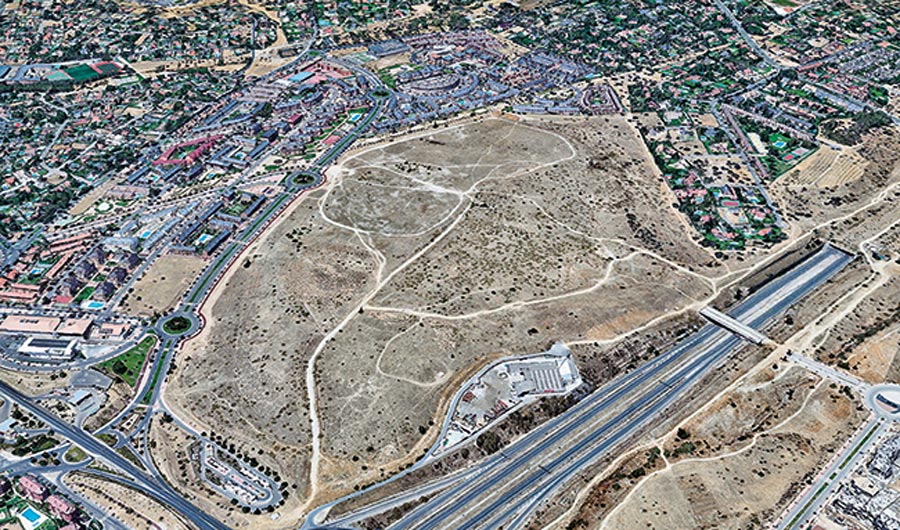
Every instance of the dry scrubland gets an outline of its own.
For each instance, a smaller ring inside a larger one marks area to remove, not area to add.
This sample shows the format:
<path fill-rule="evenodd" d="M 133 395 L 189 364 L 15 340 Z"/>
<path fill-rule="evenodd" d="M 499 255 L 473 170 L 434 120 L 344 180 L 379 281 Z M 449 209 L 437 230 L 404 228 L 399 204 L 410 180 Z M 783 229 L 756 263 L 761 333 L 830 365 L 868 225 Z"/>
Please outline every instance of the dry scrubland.
<path fill-rule="evenodd" d="M 83 495 L 94 503 L 108 508 L 108 514 L 117 520 L 123 522 L 135 530 L 187 530 L 191 528 L 180 521 L 173 513 L 158 503 L 140 493 L 121 485 L 81 473 L 74 473 L 67 478 L 66 483 L 76 492 Z"/>
<path fill-rule="evenodd" d="M 775 365 L 758 367 L 758 372 L 734 390 L 713 401 L 684 426 L 683 437 L 671 436 L 656 449 L 638 450 L 586 492 L 575 514 L 568 520 L 574 528 L 755 528 L 776 517 L 862 420 L 866 412 L 836 386 L 800 368 Z M 807 327 L 795 342 L 804 352 L 870 382 L 897 381 L 900 376 L 898 323 L 900 319 L 898 264 L 873 258 L 872 249 L 895 259 L 900 253 L 900 212 L 896 207 L 898 174 L 894 155 L 899 145 L 892 133 L 883 133 L 847 156 L 860 156 L 867 161 L 864 174 L 847 174 L 842 161 L 833 159 L 826 168 L 820 161 L 777 180 L 774 187 L 797 236 L 812 231 L 813 237 L 777 262 L 784 266 L 799 259 L 820 240 L 833 241 L 852 251 L 863 250 L 862 256 L 822 288 L 791 309 L 766 332 L 781 342 Z M 746 288 L 723 289 L 715 304 L 723 307 L 748 293 Z M 754 284 L 764 280 L 764 273 L 741 284 Z"/>
<path fill-rule="evenodd" d="M 122 308 L 126 313 L 144 316 L 151 316 L 157 313 L 164 313 L 173 308 L 177 302 L 206 264 L 205 260 L 196 256 L 164 255 L 150 266 L 144 274 L 135 284 L 132 290 L 123 301 Z"/>
<path fill-rule="evenodd" d="M 778 515 L 805 484 L 827 462 L 865 416 L 866 412 L 833 385 L 797 368 L 781 368 L 763 371 L 720 398 L 684 426 L 684 430 L 662 445 L 663 458 L 656 470 L 647 474 L 609 516 L 602 527 L 615 529 L 676 528 L 716 529 L 760 527 Z M 582 507 L 581 521 L 589 513 L 590 501 Z M 598 526 L 578 523 L 576 528 Z"/>
<path fill-rule="evenodd" d="M 12 371 L 4 368 L 0 368 L 0 380 L 14 386 L 22 392 L 32 397 L 48 393 L 54 390 L 66 388 L 69 382 L 69 377 L 65 372 L 53 373 L 25 372 Z"/>
<path fill-rule="evenodd" d="M 323 337 L 343 321 L 347 322 L 324 347 L 315 370 L 323 435 L 322 476 L 327 497 L 394 470 L 427 447 L 436 432 L 443 402 L 471 372 L 498 355 L 541 351 L 555 340 L 584 341 L 612 338 L 669 311 L 680 309 L 713 293 L 706 276 L 719 276 L 729 271 L 710 254 L 690 241 L 678 212 L 659 205 L 668 192 L 655 175 L 639 137 L 623 117 L 570 119 L 488 120 L 414 136 L 405 140 L 360 151 L 344 160 L 330 186 L 306 198 L 262 239 L 213 295 L 205 310 L 210 326 L 182 352 L 176 373 L 165 389 L 167 401 L 199 427 L 231 438 L 245 452 L 263 451 L 268 464 L 304 489 L 309 457 L 309 422 L 304 380 L 307 361 Z"/>
<path fill-rule="evenodd" d="M 299 483 L 299 491 L 288 499 L 287 509 L 295 508 L 307 485 L 309 448 L 309 422 L 304 373 L 307 360 L 316 344 L 353 306 L 361 293 L 372 287 L 374 262 L 354 234 L 324 223 L 318 213 L 315 200 L 306 200 L 256 244 L 232 270 L 230 277 L 213 293 L 206 310 L 208 325 L 200 335 L 187 344 L 178 363 L 180 367 L 166 388 L 166 400 L 199 429 L 217 433 L 234 442 L 241 453 L 259 455 L 260 462 L 277 470 L 285 480 Z"/>
<path fill-rule="evenodd" d="M 512 122 L 493 120 L 370 151 L 348 162 L 344 183 L 362 177 L 376 194 L 396 194 L 390 185 L 403 177 L 414 190 L 459 197 L 459 213 L 446 219 L 433 235 L 440 234 L 423 255 L 392 276 L 365 307 L 325 348 L 316 370 L 320 388 L 325 454 L 335 458 L 322 474 L 339 480 L 370 480 L 395 470 L 400 460 L 425 448 L 419 438 L 438 429 L 432 425 L 446 395 L 456 389 L 461 379 L 489 359 L 501 355 L 540 351 L 556 339 L 577 340 L 609 338 L 711 293 L 708 284 L 688 273 L 676 270 L 644 249 L 699 267 L 712 263 L 711 257 L 682 238 L 680 223 L 658 210 L 645 191 L 659 188 L 645 161 L 640 142 L 622 118 L 612 119 Z M 355 229 L 368 232 L 394 218 L 393 211 L 375 209 L 381 217 L 358 219 L 332 212 L 333 200 L 325 203 L 326 214 Z M 390 255 L 391 241 L 382 234 L 372 241 L 375 251 Z M 381 195 L 371 195 L 368 202 L 382 205 Z M 447 159 L 444 169 L 426 162 Z"/>
<path fill-rule="evenodd" d="M 897 158 L 896 154 L 900 148 L 900 132 L 890 128 L 883 128 L 866 136 L 860 146 L 851 152 L 845 153 L 843 157 L 856 159 L 858 163 L 853 165 L 844 164 L 840 160 L 823 168 L 824 164 L 819 164 L 812 158 L 805 164 L 777 179 L 771 187 L 772 196 L 782 209 L 785 219 L 790 222 L 795 233 L 812 229 L 823 223 L 840 216 L 849 214 L 868 203 L 872 197 L 891 184 L 900 181 L 900 173 L 896 169 Z M 865 173 L 857 179 L 855 173 L 861 161 Z M 819 157 L 830 156 L 822 153 Z"/>

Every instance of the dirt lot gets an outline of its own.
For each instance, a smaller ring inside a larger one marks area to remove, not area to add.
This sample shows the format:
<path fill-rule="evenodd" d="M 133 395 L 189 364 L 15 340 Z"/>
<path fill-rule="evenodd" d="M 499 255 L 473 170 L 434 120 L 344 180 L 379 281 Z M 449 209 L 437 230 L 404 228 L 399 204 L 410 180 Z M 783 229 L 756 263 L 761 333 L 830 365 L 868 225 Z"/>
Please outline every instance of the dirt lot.
<path fill-rule="evenodd" d="M 157 313 L 164 313 L 173 308 L 177 302 L 206 264 L 205 260 L 196 256 L 164 255 L 149 267 L 143 276 L 135 284 L 133 290 L 125 299 L 122 304 L 123 310 L 129 314 L 134 314 L 144 316 L 151 316 Z"/>
<path fill-rule="evenodd" d="M 107 393 L 107 399 L 98 411 L 86 419 L 84 426 L 89 432 L 99 428 L 112 419 L 130 403 L 135 390 L 125 383 L 121 381 L 116 380 L 110 387 Z"/>
<path fill-rule="evenodd" d="M 557 339 L 585 343 L 616 338 L 668 311 L 679 311 L 712 295 L 717 279 L 729 269 L 691 239 L 677 211 L 659 208 L 659 194 L 668 192 L 651 167 L 639 137 L 623 117 L 580 119 L 529 119 L 518 122 L 494 119 L 422 133 L 397 142 L 355 152 L 331 172 L 330 186 L 306 198 L 247 253 L 211 297 L 204 311 L 209 325 L 179 356 L 178 369 L 165 388 L 167 402 L 200 429 L 224 434 L 248 452 L 264 451 L 281 475 L 298 482 L 302 497 L 309 467 L 309 406 L 304 383 L 307 360 L 328 333 L 315 369 L 322 426 L 321 495 L 327 498 L 399 468 L 426 448 L 436 432 L 444 400 L 468 374 L 500 354 L 541 352 Z M 292 499 L 283 511 L 285 522 L 301 508 Z"/>
<path fill-rule="evenodd" d="M 115 483 L 77 472 L 68 476 L 66 483 L 75 491 L 85 496 L 94 503 L 107 508 L 110 516 L 136 530 L 187 530 L 191 528 L 183 523 L 170 511 L 151 499 L 133 490 Z"/>
<path fill-rule="evenodd" d="M 827 383 L 817 384 L 796 369 L 777 374 L 769 381 L 748 381 L 745 387 L 712 406 L 709 413 L 693 424 L 687 425 L 684 439 L 674 438 L 663 454 L 671 457 L 681 447 L 683 457 L 668 460 L 664 468 L 647 476 L 599 527 L 620 529 L 671 528 L 736 528 L 759 527 L 779 513 L 805 481 L 816 474 L 865 416 L 844 394 Z M 779 401 L 786 397 L 801 405 L 792 410 L 779 411 Z M 749 425 L 753 434 L 746 432 Z"/>

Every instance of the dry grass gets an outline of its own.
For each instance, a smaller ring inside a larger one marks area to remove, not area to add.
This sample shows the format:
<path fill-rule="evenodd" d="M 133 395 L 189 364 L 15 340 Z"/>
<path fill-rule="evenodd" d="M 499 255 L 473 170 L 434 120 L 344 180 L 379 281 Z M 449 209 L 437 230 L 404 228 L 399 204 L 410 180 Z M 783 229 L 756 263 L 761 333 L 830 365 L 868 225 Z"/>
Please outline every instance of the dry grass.
<path fill-rule="evenodd" d="M 605 524 L 606 528 L 624 529 L 675 528 L 717 529 L 759 527 L 782 510 L 807 478 L 812 477 L 851 433 L 854 426 L 863 419 L 864 414 L 838 390 L 825 385 L 811 390 L 804 383 L 796 387 L 794 399 L 804 403 L 803 408 L 782 425 L 771 431 L 761 430 L 752 442 L 741 441 L 735 446 L 724 446 L 707 456 L 689 457 L 678 463 L 672 463 L 640 484 Z M 718 420 L 728 426 L 731 405 L 714 411 L 705 421 L 710 421 L 717 415 L 725 415 Z M 707 443 L 698 430 L 697 437 L 691 440 L 699 446 Z M 774 390 L 777 395 L 791 387 L 792 383 L 781 383 L 781 390 Z M 725 431 L 729 437 L 740 431 Z M 757 392 L 757 399 L 769 399 Z"/>
<path fill-rule="evenodd" d="M 165 313 L 172 309 L 190 285 L 206 264 L 205 260 L 196 256 L 164 255 L 151 265 L 142 277 L 135 284 L 133 290 L 125 299 L 122 304 L 122 308 L 126 313 L 144 316 L 151 316 L 157 313 Z"/>
<path fill-rule="evenodd" d="M 704 276 L 724 273 L 724 267 L 709 253 L 685 237 L 687 228 L 675 210 L 659 207 L 659 193 L 666 193 L 634 128 L 622 117 L 585 119 L 555 118 L 512 121 L 492 119 L 425 133 L 353 154 L 338 166 L 328 188 L 304 199 L 245 254 L 216 290 L 204 310 L 209 326 L 184 349 L 165 391 L 168 404 L 201 430 L 214 431 L 233 440 L 244 453 L 264 452 L 280 475 L 297 479 L 301 498 L 309 463 L 309 406 L 304 384 L 307 360 L 324 335 L 346 320 L 339 333 L 325 345 L 315 369 L 322 426 L 322 495 L 331 497 L 388 474 L 421 454 L 432 440 L 447 398 L 467 375 L 498 355 L 540 352 L 557 340 L 592 340 L 610 338 L 711 294 Z M 295 498 L 290 498 L 282 525 L 300 512 Z M 360 313 L 355 308 L 370 292 L 373 297 Z"/>
<path fill-rule="evenodd" d="M 171 511 L 153 500 L 136 491 L 121 485 L 85 474 L 77 472 L 66 477 L 66 483 L 75 491 L 91 500 L 92 502 L 105 508 L 105 513 L 135 530 L 189 530 L 190 527 L 181 522 Z"/>

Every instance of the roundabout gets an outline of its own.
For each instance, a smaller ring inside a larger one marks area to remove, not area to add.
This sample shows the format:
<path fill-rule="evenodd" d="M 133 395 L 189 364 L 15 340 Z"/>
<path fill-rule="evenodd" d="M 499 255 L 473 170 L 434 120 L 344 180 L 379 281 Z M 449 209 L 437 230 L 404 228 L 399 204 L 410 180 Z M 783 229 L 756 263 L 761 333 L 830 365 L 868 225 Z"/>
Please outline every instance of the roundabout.
<path fill-rule="evenodd" d="M 298 171 L 288 176 L 288 185 L 297 190 L 304 190 L 318 186 L 322 181 L 322 174 L 309 171 Z"/>
<path fill-rule="evenodd" d="M 192 333 L 196 331 L 200 328 L 200 322 L 197 316 L 190 313 L 182 312 L 170 315 L 159 320 L 155 327 L 162 337 L 175 338 L 184 336 Z"/>
<path fill-rule="evenodd" d="M 866 403 L 873 411 L 878 416 L 891 421 L 900 421 L 900 385 L 892 384 L 884 384 L 874 386 L 867 390 L 864 397 Z"/>

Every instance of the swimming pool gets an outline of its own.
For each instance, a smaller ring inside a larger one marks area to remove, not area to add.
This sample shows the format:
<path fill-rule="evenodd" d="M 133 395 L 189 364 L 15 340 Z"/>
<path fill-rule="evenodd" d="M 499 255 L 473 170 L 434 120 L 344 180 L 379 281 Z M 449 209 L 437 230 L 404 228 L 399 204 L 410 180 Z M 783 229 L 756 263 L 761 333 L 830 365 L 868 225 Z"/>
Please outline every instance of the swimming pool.
<path fill-rule="evenodd" d="M 33 523 L 41 519 L 42 516 L 30 507 L 29 507 L 20 514 L 24 517 L 30 522 Z"/>
<path fill-rule="evenodd" d="M 83 307 L 87 309 L 101 309 L 104 307 L 105 303 L 100 301 L 86 301 L 83 303 Z"/>

